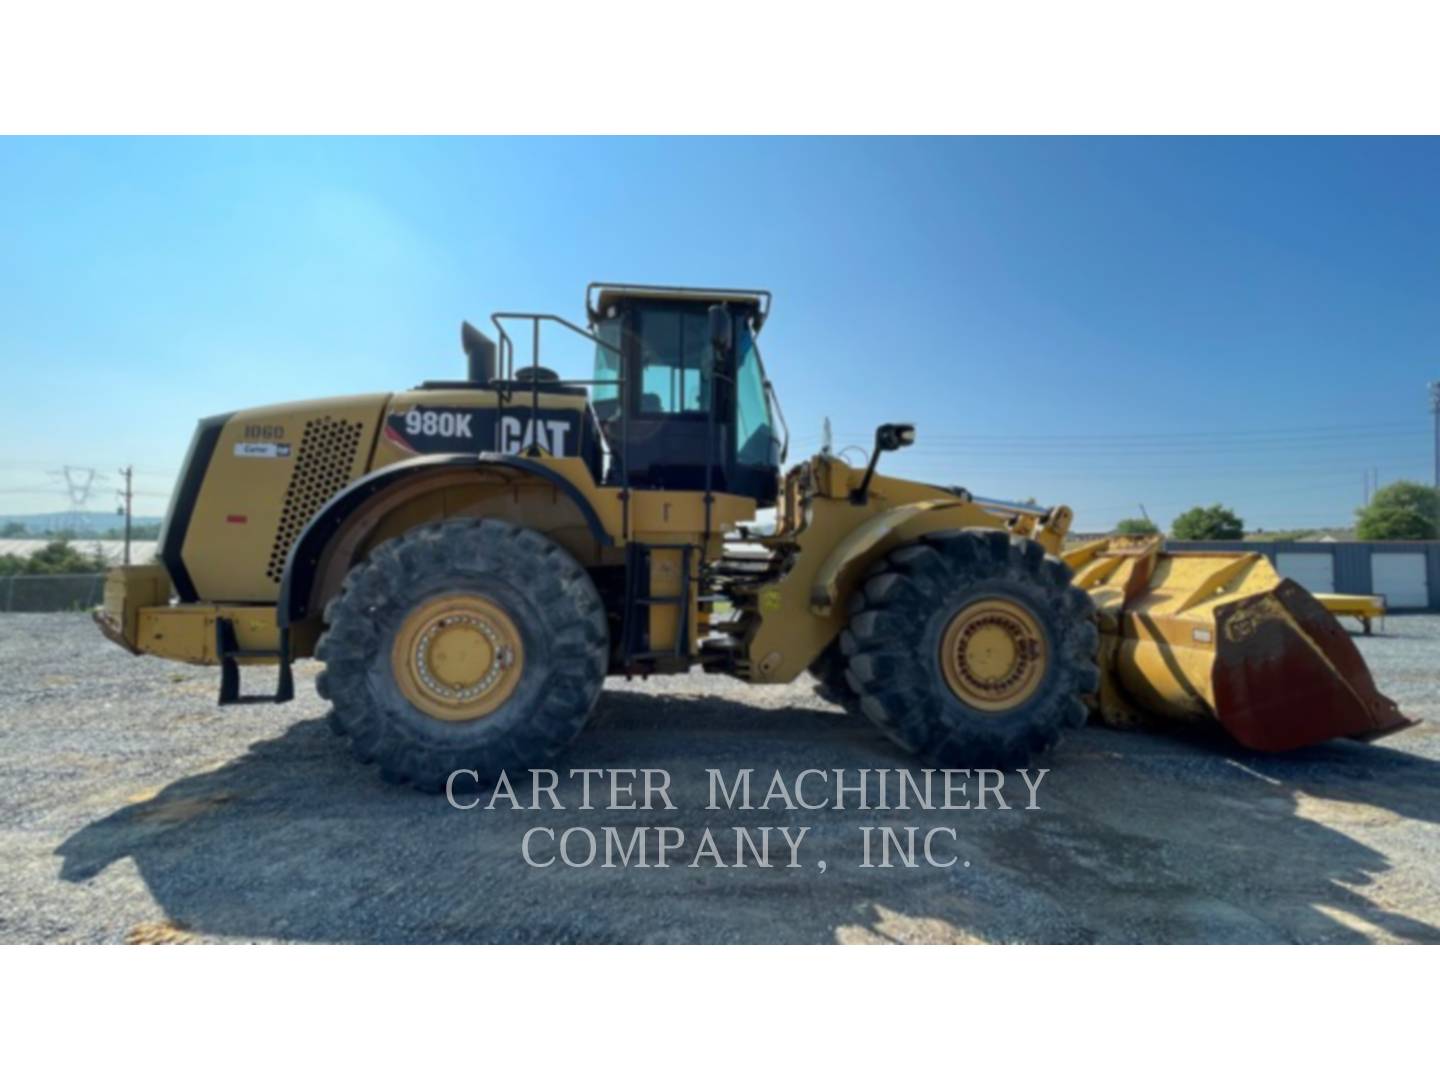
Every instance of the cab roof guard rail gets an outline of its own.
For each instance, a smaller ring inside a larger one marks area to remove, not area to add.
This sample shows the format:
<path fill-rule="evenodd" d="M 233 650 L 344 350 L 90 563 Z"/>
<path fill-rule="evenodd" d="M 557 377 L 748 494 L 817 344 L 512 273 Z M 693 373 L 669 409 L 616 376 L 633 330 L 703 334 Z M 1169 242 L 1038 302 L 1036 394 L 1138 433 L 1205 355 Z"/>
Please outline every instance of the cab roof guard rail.
<path fill-rule="evenodd" d="M 654 285 L 629 283 L 591 282 L 586 286 L 585 303 L 587 315 L 593 323 L 602 316 L 596 306 L 597 295 L 603 291 L 611 291 L 619 293 L 680 299 L 710 300 L 747 300 L 759 304 L 759 310 L 755 325 L 756 333 L 768 318 L 772 300 L 771 291 L 763 289 L 706 288 L 699 287 Z"/>

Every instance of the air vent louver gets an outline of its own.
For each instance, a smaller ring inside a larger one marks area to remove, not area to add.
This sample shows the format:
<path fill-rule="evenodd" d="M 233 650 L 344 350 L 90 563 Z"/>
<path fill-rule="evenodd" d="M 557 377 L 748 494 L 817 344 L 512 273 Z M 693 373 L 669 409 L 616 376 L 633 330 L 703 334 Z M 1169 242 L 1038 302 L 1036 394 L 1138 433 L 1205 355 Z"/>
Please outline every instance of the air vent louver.
<path fill-rule="evenodd" d="M 326 502 L 349 482 L 364 424 L 321 416 L 305 423 L 295 466 L 288 486 L 267 569 L 267 576 L 274 582 L 281 581 L 290 549 L 304 528 Z"/>

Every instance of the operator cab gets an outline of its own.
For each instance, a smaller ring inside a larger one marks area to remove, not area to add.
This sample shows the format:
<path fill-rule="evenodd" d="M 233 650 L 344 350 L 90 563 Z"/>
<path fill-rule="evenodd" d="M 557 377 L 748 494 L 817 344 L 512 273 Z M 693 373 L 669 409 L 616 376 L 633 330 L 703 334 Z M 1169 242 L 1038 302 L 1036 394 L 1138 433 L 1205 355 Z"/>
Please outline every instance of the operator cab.
<path fill-rule="evenodd" d="M 775 504 L 783 447 L 771 413 L 772 394 L 755 340 L 768 313 L 770 294 L 764 291 L 716 290 L 601 284 L 586 290 L 591 331 L 597 339 L 592 404 L 612 451 L 611 473 L 605 482 L 654 489 L 725 492 L 755 499 L 762 508 Z"/>

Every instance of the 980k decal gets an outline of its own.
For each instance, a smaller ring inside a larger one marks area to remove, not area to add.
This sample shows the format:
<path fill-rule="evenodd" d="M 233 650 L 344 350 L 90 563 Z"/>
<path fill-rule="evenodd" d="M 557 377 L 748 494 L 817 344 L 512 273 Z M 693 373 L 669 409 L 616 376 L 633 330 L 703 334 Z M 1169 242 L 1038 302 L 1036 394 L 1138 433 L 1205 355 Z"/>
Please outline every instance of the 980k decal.
<path fill-rule="evenodd" d="M 389 441 L 407 452 L 419 454 L 497 450 L 502 453 L 518 454 L 534 444 L 554 456 L 576 456 L 579 452 L 579 427 L 583 414 L 575 410 L 542 408 L 533 414 L 528 407 L 503 410 L 494 408 L 428 407 L 418 405 L 391 413 L 387 418 L 384 434 Z"/>

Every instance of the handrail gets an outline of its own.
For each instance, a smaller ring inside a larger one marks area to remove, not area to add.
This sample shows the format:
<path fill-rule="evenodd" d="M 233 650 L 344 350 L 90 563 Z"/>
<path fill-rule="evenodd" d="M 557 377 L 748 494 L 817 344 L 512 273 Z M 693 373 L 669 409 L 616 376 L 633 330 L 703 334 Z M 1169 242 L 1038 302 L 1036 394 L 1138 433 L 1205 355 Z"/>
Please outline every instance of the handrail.
<path fill-rule="evenodd" d="M 496 328 L 499 338 L 500 363 L 503 364 L 508 357 L 512 367 L 505 378 L 513 380 L 513 365 L 514 343 L 509 334 L 505 329 L 502 319 L 528 320 L 537 326 L 542 320 L 557 323 L 577 334 L 615 353 L 618 358 L 622 354 L 619 346 L 612 345 L 594 334 L 562 317 L 548 313 L 510 312 L 498 312 L 491 315 L 491 322 Z M 538 350 L 532 359 L 538 366 Z M 538 328 L 535 341 L 538 347 Z"/>
<path fill-rule="evenodd" d="M 556 386 L 617 386 L 619 395 L 621 424 L 620 446 L 618 455 L 603 429 L 597 427 L 613 458 L 618 457 L 621 481 L 620 492 L 622 507 L 622 538 L 629 540 L 629 513 L 630 491 L 628 459 L 629 435 L 629 410 L 626 406 L 627 391 L 622 349 L 562 317 L 548 313 L 514 312 L 497 312 L 490 316 L 498 336 L 498 366 L 503 384 L 497 388 L 497 425 L 503 420 L 505 406 L 514 395 L 514 342 L 504 324 L 504 320 L 523 320 L 532 323 L 532 366 L 539 368 L 541 351 L 541 324 L 547 322 L 556 323 L 615 354 L 619 362 L 619 377 L 614 380 L 587 380 L 557 379 Z M 542 385 L 540 378 L 532 378 L 530 428 L 534 432 L 539 412 L 539 401 Z M 539 456 L 538 445 L 533 442 L 524 452 L 530 456 Z"/>
<path fill-rule="evenodd" d="M 983 508 L 1006 511 L 1040 517 L 1048 515 L 1054 508 L 997 499 L 976 495 L 971 493 L 971 502 Z"/>

